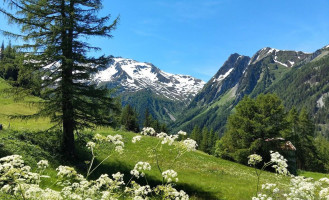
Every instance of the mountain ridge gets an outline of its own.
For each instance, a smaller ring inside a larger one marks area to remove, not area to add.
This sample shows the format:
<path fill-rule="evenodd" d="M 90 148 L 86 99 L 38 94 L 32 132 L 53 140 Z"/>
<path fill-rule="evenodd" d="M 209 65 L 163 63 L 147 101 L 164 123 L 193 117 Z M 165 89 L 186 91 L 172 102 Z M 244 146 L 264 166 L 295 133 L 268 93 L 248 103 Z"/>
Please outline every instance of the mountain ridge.
<path fill-rule="evenodd" d="M 251 58 L 246 56 L 247 64 L 238 61 L 237 58 L 241 58 L 242 55 L 236 54 L 232 54 L 214 76 L 208 81 L 204 87 L 191 102 L 187 109 L 171 127 L 175 130 L 181 130 L 191 131 L 196 124 L 200 127 L 206 126 L 215 130 L 221 135 L 224 131 L 227 118 L 234 109 L 235 105 L 246 95 L 254 97 L 262 93 L 267 93 L 272 92 L 276 93 L 285 101 L 288 108 L 295 106 L 299 108 L 306 106 L 311 114 L 316 118 L 316 107 L 320 103 L 324 108 L 326 95 L 321 93 L 328 92 L 326 88 L 329 87 L 329 83 L 324 83 L 321 80 L 321 88 L 316 88 L 320 94 L 311 91 L 315 89 L 313 86 L 308 87 L 310 97 L 304 96 L 303 87 L 298 87 L 302 82 L 295 83 L 298 77 L 303 77 L 312 83 L 314 78 L 314 80 L 323 79 L 324 75 L 321 76 L 313 71 L 317 69 L 316 65 L 321 68 L 322 74 L 326 68 L 325 62 L 329 65 L 329 45 L 311 53 L 306 53 L 299 51 L 280 50 L 268 47 L 263 48 L 256 52 Z M 295 105 L 294 97 L 284 93 L 290 91 L 297 95 L 295 98 L 300 98 L 301 105 Z M 283 96 L 284 94 L 291 99 L 288 99 Z M 239 73 L 232 73 L 239 71 L 236 69 L 240 69 Z M 309 107 L 305 102 L 312 105 Z"/>
<path fill-rule="evenodd" d="M 173 74 L 165 72 L 161 70 L 152 64 L 144 62 L 140 62 L 130 59 L 116 57 L 111 60 L 109 65 L 104 69 L 100 70 L 97 74 L 94 75 L 94 81 L 98 83 L 98 85 L 106 85 L 112 87 L 119 87 L 119 92 L 136 92 L 145 89 L 151 89 L 155 94 L 166 97 L 168 99 L 176 101 L 176 100 L 189 102 L 197 93 L 200 89 L 201 90 L 205 82 L 201 80 L 188 75 Z"/>

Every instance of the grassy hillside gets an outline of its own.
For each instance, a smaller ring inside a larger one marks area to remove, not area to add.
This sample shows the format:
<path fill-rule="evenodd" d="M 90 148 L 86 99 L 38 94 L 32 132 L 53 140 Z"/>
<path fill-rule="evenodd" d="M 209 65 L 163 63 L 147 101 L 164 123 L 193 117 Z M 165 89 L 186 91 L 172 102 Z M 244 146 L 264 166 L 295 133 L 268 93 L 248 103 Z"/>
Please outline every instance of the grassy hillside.
<path fill-rule="evenodd" d="M 187 153 L 182 156 L 172 168 L 177 171 L 179 180 L 177 188 L 182 189 L 198 199 L 249 199 L 254 194 L 256 186 L 256 178 L 253 168 L 248 167 L 228 161 L 216 158 L 199 151 Z M 73 162 L 65 160 L 58 154 L 56 143 L 56 133 L 50 133 L 24 132 L 3 131 L 0 136 L 1 143 L 0 154 L 2 156 L 13 154 L 18 154 L 22 155 L 27 164 L 35 167 L 37 162 L 42 159 L 46 159 L 50 161 L 52 167 L 46 172 L 51 175 L 56 174 L 55 170 L 58 165 L 67 165 L 74 166 L 83 174 L 85 174 L 86 166 L 83 161 L 90 159 L 89 151 L 81 144 L 77 143 L 79 159 Z M 107 161 L 96 170 L 92 177 L 95 178 L 104 173 L 112 174 L 118 171 L 124 173 L 126 178 L 131 178 L 130 171 L 138 161 L 148 162 L 152 165 L 152 170 L 146 174 L 149 183 L 153 185 L 161 183 L 161 175 L 157 169 L 154 158 L 149 157 L 147 151 L 149 147 L 157 144 L 158 140 L 152 137 L 146 136 L 137 144 L 131 143 L 131 138 L 136 134 L 127 132 L 116 131 L 109 129 L 104 129 L 95 131 L 104 135 L 111 134 L 120 134 L 124 136 L 125 146 L 124 154 L 120 155 L 113 153 Z M 175 155 L 171 149 L 165 145 L 161 156 L 161 165 L 164 170 L 168 169 Z M 261 183 L 270 182 L 287 182 L 278 177 L 271 173 L 264 173 L 261 179 Z M 98 152 L 98 162 L 108 155 L 109 149 L 104 148 L 95 150 Z M 49 186 L 53 180 L 48 180 L 44 185 Z"/>
<path fill-rule="evenodd" d="M 31 130 L 43 130 L 50 127 L 49 119 L 43 119 L 31 120 L 23 121 L 19 119 L 11 119 L 8 115 L 26 115 L 33 114 L 38 110 L 32 105 L 34 101 L 35 102 L 40 101 L 40 99 L 36 97 L 30 96 L 23 99 L 18 100 L 14 99 L 14 94 L 10 92 L 11 86 L 4 81 L 4 80 L 0 78 L 0 123 L 6 128 L 10 127 L 11 129 L 20 130 L 24 129 L 28 127 Z"/>
<path fill-rule="evenodd" d="M 131 142 L 132 137 L 137 134 L 123 131 L 117 131 L 110 128 L 101 128 L 94 131 L 85 131 L 78 136 L 76 145 L 79 157 L 75 160 L 66 160 L 60 155 L 59 144 L 60 134 L 57 132 L 44 131 L 50 126 L 47 120 L 31 121 L 25 122 L 7 119 L 4 114 L 26 114 L 35 112 L 35 109 L 29 107 L 26 102 L 15 102 L 8 96 L 1 95 L 0 108 L 6 108 L 1 110 L 1 119 L 5 124 L 10 121 L 11 125 L 9 129 L 5 126 L 5 130 L 0 131 L 0 157 L 13 154 L 17 154 L 22 155 L 27 164 L 36 167 L 36 163 L 42 159 L 47 159 L 50 163 L 50 167 L 45 173 L 54 177 L 56 173 L 55 169 L 60 165 L 68 165 L 73 166 L 81 173 L 85 175 L 87 167 L 85 161 L 91 158 L 89 150 L 85 146 L 86 142 L 90 140 L 93 134 L 98 133 L 105 135 L 122 134 L 125 143 L 124 154 L 120 155 L 112 152 L 110 158 L 103 163 L 90 178 L 95 178 L 104 173 L 112 174 L 119 171 L 124 173 L 126 183 L 131 176 L 130 171 L 138 161 L 150 162 L 152 170 L 146 174 L 148 181 L 152 186 L 161 182 L 161 175 L 157 169 L 155 159 L 149 156 L 149 149 L 158 144 L 159 139 L 145 135 L 140 141 L 135 144 Z M 160 154 L 160 166 L 165 170 L 171 168 L 177 171 L 179 180 L 176 187 L 184 190 L 195 199 L 250 199 L 255 193 L 257 180 L 254 169 L 249 167 L 214 157 L 199 151 L 186 153 L 171 167 L 170 166 L 176 154 L 172 148 L 165 144 Z M 274 182 L 280 185 L 288 182 L 288 178 L 282 178 L 272 173 L 265 172 L 261 177 L 261 183 Z M 99 162 L 109 154 L 110 149 L 106 147 L 96 149 L 97 155 L 96 163 Z M 48 179 L 42 184 L 45 186 L 57 187 L 51 185 L 55 179 Z M 305 172 L 305 175 L 319 177 L 323 175 L 309 173 Z M 9 87 L 2 80 L 0 84 L 2 88 Z M 31 97 L 27 100 L 39 100 Z"/>

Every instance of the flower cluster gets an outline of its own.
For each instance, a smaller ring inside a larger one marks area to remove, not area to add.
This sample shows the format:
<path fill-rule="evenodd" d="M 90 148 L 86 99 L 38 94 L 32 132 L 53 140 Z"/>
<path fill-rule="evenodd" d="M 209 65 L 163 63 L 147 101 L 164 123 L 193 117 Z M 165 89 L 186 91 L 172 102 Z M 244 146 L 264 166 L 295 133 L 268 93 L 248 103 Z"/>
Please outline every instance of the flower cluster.
<path fill-rule="evenodd" d="M 318 181 L 315 181 L 311 178 L 307 178 L 300 176 L 291 176 L 290 185 L 287 187 L 281 188 L 279 189 L 276 184 L 268 183 L 262 185 L 262 192 L 259 194 L 257 190 L 257 196 L 253 197 L 252 200 L 273 199 L 284 199 L 289 200 L 296 199 L 329 199 L 329 178 L 322 178 Z M 263 165 L 268 166 L 275 163 L 273 166 L 278 174 L 286 175 L 290 174 L 287 169 L 288 165 L 287 164 L 287 160 L 281 155 L 277 152 L 271 151 L 271 161 Z M 262 158 L 255 154 L 249 156 L 250 163 L 255 163 L 260 159 Z"/>
<path fill-rule="evenodd" d="M 106 137 L 99 134 L 95 134 L 93 138 L 93 140 L 99 143 L 103 143 L 105 142 L 116 145 L 115 146 L 115 151 L 121 154 L 122 153 L 123 153 L 124 144 L 122 136 L 117 134 L 113 136 L 111 135 L 106 136 Z M 93 149 L 96 145 L 96 143 L 89 141 L 91 142 L 88 142 L 86 146 L 87 146 L 88 149 Z"/>
<path fill-rule="evenodd" d="M 142 136 L 137 135 L 139 136 L 134 136 L 132 139 L 132 143 L 136 143 L 136 142 L 141 140 Z"/>
<path fill-rule="evenodd" d="M 134 169 L 130 171 L 131 174 L 137 178 L 141 177 L 139 176 L 144 177 L 145 175 L 144 171 L 145 172 L 146 171 L 150 171 L 151 169 L 151 167 L 149 163 L 145 162 L 139 162 L 135 165 Z"/>
<path fill-rule="evenodd" d="M 292 176 L 289 186 L 281 189 L 277 188 L 275 184 L 271 184 L 269 183 L 262 185 L 262 193 L 259 193 L 257 197 L 253 197 L 252 200 L 269 199 L 284 199 L 288 200 L 297 199 L 311 199 L 309 200 L 318 199 L 329 199 L 329 184 L 320 179 L 319 181 L 315 181 L 311 178 L 307 178 L 300 176 Z"/>
<path fill-rule="evenodd" d="M 173 181 L 178 182 L 177 174 L 178 176 L 177 172 L 173 171 L 175 170 L 170 169 L 165 171 L 162 173 L 163 178 L 169 183 L 171 183 Z"/>
<path fill-rule="evenodd" d="M 38 168 L 41 169 L 46 169 L 49 165 L 48 161 L 46 160 L 40 160 L 37 164 Z"/>
<path fill-rule="evenodd" d="M 182 146 L 186 149 L 186 151 L 190 152 L 191 151 L 195 151 L 197 147 L 198 146 L 196 141 L 192 139 L 188 138 L 182 141 L 181 142 Z"/>
<path fill-rule="evenodd" d="M 151 193 L 154 198 L 154 194 L 158 194 L 159 197 L 164 197 L 164 199 L 170 199 L 185 200 L 189 199 L 188 195 L 183 191 L 178 191 L 169 184 L 156 186 L 153 190 L 149 185 L 142 186 L 133 181 L 132 181 L 130 185 L 125 185 L 123 178 L 124 175 L 119 172 L 112 175 L 112 179 L 106 174 L 101 175 L 98 179 L 89 181 L 71 167 L 67 166 L 60 166 L 57 168 L 59 181 L 64 184 L 57 184 L 60 189 L 56 191 L 48 188 L 44 189 L 40 187 L 39 182 L 32 182 L 24 178 L 31 168 L 29 166 L 25 166 L 21 156 L 13 155 L 15 156 L 8 156 L 0 159 L 0 196 L 2 193 L 15 195 L 16 199 L 36 200 L 92 200 L 96 199 L 105 200 L 112 199 L 110 200 L 121 199 L 149 199 Z M 134 170 L 141 172 L 140 175 L 143 176 L 143 171 L 152 169 L 148 162 L 139 162 L 135 165 Z M 171 170 L 165 172 L 167 178 L 174 178 L 178 174 Z M 37 162 L 41 169 L 48 165 L 48 161 L 44 160 Z M 11 174 L 15 174 L 18 179 L 6 179 L 9 171 L 14 170 Z M 35 176 L 36 181 L 40 176 Z"/>
<path fill-rule="evenodd" d="M 287 161 L 284 157 L 277 152 L 270 151 L 271 155 L 270 153 L 271 158 L 271 162 L 276 163 L 276 164 L 271 167 L 275 168 L 276 172 L 283 175 L 288 175 L 289 173 L 289 171 L 287 169 L 288 166 Z"/>
<path fill-rule="evenodd" d="M 248 163 L 249 165 L 253 165 L 253 166 L 261 162 L 262 161 L 262 157 L 260 155 L 256 154 L 251 154 L 253 155 L 249 155 L 248 158 L 249 158 Z"/>
<path fill-rule="evenodd" d="M 172 184 L 167 184 L 165 185 L 160 185 L 155 188 L 154 191 L 157 195 L 162 196 L 162 199 L 167 199 L 184 200 L 188 200 L 189 198 L 189 197 L 183 190 L 177 191 L 174 187 L 173 189 Z"/>
<path fill-rule="evenodd" d="M 178 182 L 177 173 L 172 169 L 162 172 L 162 176 L 166 183 L 165 185 L 159 185 L 152 189 L 149 185 L 142 186 L 131 180 L 126 184 L 123 179 L 124 175 L 119 172 L 112 175 L 112 178 L 105 174 L 101 175 L 97 180 L 88 180 L 89 175 L 93 173 L 104 161 L 110 157 L 109 155 L 95 167 L 93 167 L 94 161 L 96 157 L 95 146 L 103 144 L 110 144 L 114 146 L 116 151 L 122 152 L 124 145 L 122 135 L 113 135 L 104 136 L 96 133 L 92 141 L 87 142 L 86 147 L 91 151 L 92 159 L 85 163 L 89 164 L 87 171 L 86 177 L 78 173 L 73 167 L 65 166 L 60 166 L 56 169 L 57 173 L 57 181 L 52 185 L 56 185 L 56 190 L 40 187 L 41 178 L 51 178 L 42 174 L 49 165 L 48 160 L 40 160 L 37 164 L 39 170 L 37 170 L 40 174 L 31 172 L 31 167 L 25 165 L 22 156 L 16 155 L 8 156 L 0 159 L 0 195 L 5 194 L 15 195 L 18 199 L 22 198 L 28 200 L 32 199 L 45 200 L 83 200 L 90 200 L 99 199 L 103 200 L 126 199 L 132 199 L 136 200 L 148 199 L 156 194 L 156 198 L 181 200 L 186 200 L 190 197 L 183 191 L 177 191 L 170 182 Z M 163 144 L 174 145 L 178 153 L 173 163 L 187 151 L 194 151 L 197 145 L 194 140 L 188 139 L 179 142 L 175 142 L 179 135 L 186 135 L 186 132 L 181 131 L 175 135 L 169 135 L 163 132 L 158 134 L 151 127 L 143 129 L 145 135 L 157 136 L 160 140 L 156 148 L 160 149 L 153 152 L 161 151 Z M 151 165 L 146 162 L 138 162 L 130 172 L 135 177 L 145 177 L 145 172 L 151 170 Z M 132 140 L 133 144 L 141 140 L 142 136 L 135 136 Z M 158 167 L 161 172 L 160 166 Z"/>
<path fill-rule="evenodd" d="M 91 141 L 89 141 L 88 143 L 87 141 L 86 147 L 91 150 L 92 149 L 94 149 L 96 145 L 97 144 Z"/>
<path fill-rule="evenodd" d="M 162 139 L 161 144 L 168 144 L 169 146 L 173 145 L 174 141 L 178 138 L 178 135 L 165 135 L 167 136 L 163 136 Z"/>
<path fill-rule="evenodd" d="M 62 165 L 60 166 L 55 170 L 58 171 L 57 176 L 61 178 L 69 178 L 74 177 L 78 174 L 73 167 L 66 166 L 62 166 Z"/>
<path fill-rule="evenodd" d="M 141 132 L 142 135 L 146 135 L 153 136 L 156 134 L 155 130 L 151 127 L 144 127 Z"/>
<path fill-rule="evenodd" d="M 187 134 L 187 133 L 181 130 L 178 132 L 178 135 L 186 136 Z"/>

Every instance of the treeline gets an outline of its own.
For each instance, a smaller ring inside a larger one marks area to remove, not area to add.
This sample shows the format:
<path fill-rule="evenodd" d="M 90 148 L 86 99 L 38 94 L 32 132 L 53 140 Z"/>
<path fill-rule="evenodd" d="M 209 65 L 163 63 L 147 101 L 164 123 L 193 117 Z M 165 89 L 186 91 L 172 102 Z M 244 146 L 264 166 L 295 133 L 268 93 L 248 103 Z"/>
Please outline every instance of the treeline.
<path fill-rule="evenodd" d="M 290 164 L 295 166 L 295 168 L 300 169 L 314 171 L 320 171 L 324 172 L 329 170 L 327 161 L 329 156 L 324 153 L 329 151 L 328 143 L 318 138 L 315 132 L 315 127 L 314 123 L 305 109 L 298 110 L 294 107 L 287 112 L 280 98 L 274 94 L 261 94 L 255 99 L 245 96 L 237 105 L 235 111 L 229 118 L 227 124 L 227 128 L 222 138 L 217 141 L 215 152 L 217 156 L 244 164 L 248 164 L 248 155 L 256 153 L 260 155 L 264 158 L 268 158 L 268 150 L 278 151 L 290 158 Z"/>
<path fill-rule="evenodd" d="M 119 121 L 119 125 L 121 129 L 124 129 L 128 131 L 136 132 L 136 133 L 140 131 L 140 128 L 138 116 L 139 116 L 137 112 L 131 105 L 128 104 L 122 108 L 122 110 Z M 159 120 L 152 118 L 154 117 L 150 114 L 148 109 L 146 108 L 144 115 L 143 123 L 143 127 L 151 127 L 158 133 L 163 132 L 168 133 L 168 130 L 166 124 L 164 123 L 159 122 Z"/>
<path fill-rule="evenodd" d="M 30 91 L 28 92 L 36 96 L 40 96 L 40 89 L 36 89 L 32 85 L 41 85 L 41 78 L 38 73 L 34 73 L 24 66 L 24 53 L 20 52 L 14 44 L 13 46 L 10 40 L 6 46 L 3 41 L 0 48 L 0 77 L 5 80 L 10 84 L 16 88 L 14 89 L 23 88 Z"/>
<path fill-rule="evenodd" d="M 7 46 L 3 41 L 0 50 L 0 77 L 2 78 L 12 85 L 17 87 L 21 87 L 27 89 L 34 88 L 29 84 L 36 84 L 41 77 L 36 77 L 36 74 L 28 73 L 26 69 L 23 64 L 23 54 L 18 51 L 16 47 L 12 45 L 10 41 Z M 116 107 L 118 111 L 115 115 L 113 125 L 115 127 L 124 129 L 128 131 L 139 132 L 141 127 L 139 122 L 143 120 L 143 127 L 150 127 L 154 128 L 158 132 L 168 132 L 166 124 L 160 122 L 156 119 L 150 114 L 148 109 L 145 110 L 144 119 L 139 119 L 143 114 L 139 115 L 136 111 L 132 106 L 128 104 L 122 108 L 121 103 L 121 99 L 116 98 Z M 29 91 L 34 95 L 40 96 L 39 91 Z M 103 113 L 97 113 L 103 115 L 107 115 L 106 111 Z"/>
<path fill-rule="evenodd" d="M 16 48 L 11 45 L 11 41 L 6 47 L 3 41 L 0 50 L 0 77 L 6 80 L 13 82 L 18 80 L 19 70 L 19 65 L 16 58 L 18 55 Z"/>
<path fill-rule="evenodd" d="M 200 127 L 196 125 L 193 130 L 189 136 L 192 139 L 196 141 L 198 145 L 197 149 L 207 153 L 210 154 L 214 154 L 216 141 L 217 140 L 219 139 L 219 135 L 212 129 L 210 130 L 205 126 L 201 129 Z"/>

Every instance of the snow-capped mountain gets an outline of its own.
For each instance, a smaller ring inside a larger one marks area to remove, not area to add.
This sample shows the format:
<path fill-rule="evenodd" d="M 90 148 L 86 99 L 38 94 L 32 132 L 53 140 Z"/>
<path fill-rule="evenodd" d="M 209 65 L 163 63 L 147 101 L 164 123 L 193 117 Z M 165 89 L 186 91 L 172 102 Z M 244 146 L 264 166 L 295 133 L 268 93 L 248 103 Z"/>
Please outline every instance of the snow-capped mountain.
<path fill-rule="evenodd" d="M 251 57 L 240 55 L 236 53 L 231 55 L 224 64 L 196 96 L 182 114 L 178 116 L 176 121 L 172 126 L 174 131 L 181 130 L 191 131 L 195 125 L 202 127 L 206 125 L 216 131 L 223 133 L 225 129 L 226 120 L 234 108 L 243 97 L 247 95 L 253 98 L 262 93 L 276 93 L 283 101 L 289 109 L 294 106 L 298 108 L 306 107 L 315 118 L 322 120 L 329 124 L 329 120 L 321 118 L 324 113 L 328 113 L 325 101 L 328 102 L 329 94 L 328 72 L 329 68 L 329 44 L 313 53 L 307 53 L 300 51 L 280 50 L 268 47 L 263 48 L 258 51 Z"/>
<path fill-rule="evenodd" d="M 259 61 L 267 57 L 271 57 L 274 63 L 276 63 L 286 67 L 292 67 L 297 63 L 309 56 L 310 54 L 302 52 L 302 51 L 279 50 L 274 48 L 266 47 L 257 52 L 251 59 L 248 64 L 255 64 Z"/>
<path fill-rule="evenodd" d="M 205 83 L 204 81 L 195 78 L 191 76 L 185 75 L 170 74 L 161 70 L 150 63 L 139 62 L 131 59 L 121 58 L 112 58 L 112 60 L 106 68 L 100 70 L 94 77 L 94 81 L 96 81 L 98 85 L 105 85 L 110 88 L 116 87 L 118 92 L 137 92 L 146 89 L 151 91 L 158 95 L 174 101 L 182 101 L 189 102 L 203 87 Z"/>

